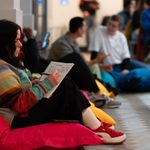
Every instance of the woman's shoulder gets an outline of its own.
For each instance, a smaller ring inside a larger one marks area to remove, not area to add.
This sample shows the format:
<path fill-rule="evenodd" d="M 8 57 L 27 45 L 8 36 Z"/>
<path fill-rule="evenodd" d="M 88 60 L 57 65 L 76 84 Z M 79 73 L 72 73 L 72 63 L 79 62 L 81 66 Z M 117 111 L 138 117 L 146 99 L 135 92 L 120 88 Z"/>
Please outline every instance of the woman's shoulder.
<path fill-rule="evenodd" d="M 0 65 L 6 65 L 7 63 L 7 62 L 1 59 L 0 60 Z"/>

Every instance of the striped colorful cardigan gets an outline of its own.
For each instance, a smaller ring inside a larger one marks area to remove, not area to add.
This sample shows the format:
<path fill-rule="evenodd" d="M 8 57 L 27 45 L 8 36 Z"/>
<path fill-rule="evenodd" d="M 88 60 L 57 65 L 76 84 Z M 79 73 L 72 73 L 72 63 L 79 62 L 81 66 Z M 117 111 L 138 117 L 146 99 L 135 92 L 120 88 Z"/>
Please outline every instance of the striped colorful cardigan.
<path fill-rule="evenodd" d="M 9 108 L 15 112 L 19 115 L 23 117 L 23 116 L 27 116 L 28 112 L 28 109 L 38 102 L 38 100 L 41 100 L 48 91 L 51 90 L 52 86 L 48 79 L 43 80 L 43 81 L 38 84 L 36 84 L 32 85 L 31 81 L 29 80 L 28 76 L 23 70 L 16 68 L 11 65 L 0 59 L 0 108 Z M 1 112 L 0 114 L 1 116 Z"/>

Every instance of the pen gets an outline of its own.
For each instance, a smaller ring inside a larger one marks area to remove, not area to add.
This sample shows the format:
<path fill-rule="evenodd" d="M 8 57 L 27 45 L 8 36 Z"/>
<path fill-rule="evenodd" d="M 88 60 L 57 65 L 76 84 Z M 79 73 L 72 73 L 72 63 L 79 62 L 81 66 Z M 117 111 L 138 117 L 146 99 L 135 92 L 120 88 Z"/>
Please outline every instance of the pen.
<path fill-rule="evenodd" d="M 42 72 L 42 75 L 50 75 L 52 74 L 48 73 Z"/>

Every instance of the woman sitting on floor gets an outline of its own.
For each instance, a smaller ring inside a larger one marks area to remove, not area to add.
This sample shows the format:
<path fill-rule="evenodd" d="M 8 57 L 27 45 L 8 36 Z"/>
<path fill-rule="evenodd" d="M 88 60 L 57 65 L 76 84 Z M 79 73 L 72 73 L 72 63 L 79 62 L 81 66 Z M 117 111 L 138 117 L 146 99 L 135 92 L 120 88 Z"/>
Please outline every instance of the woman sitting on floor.
<path fill-rule="evenodd" d="M 53 121 L 54 120 L 76 120 L 89 128 L 94 132 L 104 139 L 105 142 L 113 144 L 125 142 L 126 136 L 124 133 L 118 132 L 105 125 L 97 119 L 89 107 L 90 105 L 87 99 L 83 96 L 78 88 L 75 84 L 70 78 L 66 77 L 54 93 L 49 99 L 44 98 L 45 93 L 52 89 L 53 86 L 57 84 L 60 79 L 61 72 L 55 71 L 45 79 L 41 83 L 40 81 L 32 83 L 27 74 L 25 68 L 21 62 L 18 58 L 22 44 L 20 40 L 21 36 L 21 30 L 19 26 L 13 22 L 6 20 L 0 20 L 0 90 L 0 104 L 1 112 L 4 111 L 1 114 L 11 127 L 12 129 L 22 127 L 41 124 Z M 10 114 L 6 113 L 5 109 L 11 109 Z"/>

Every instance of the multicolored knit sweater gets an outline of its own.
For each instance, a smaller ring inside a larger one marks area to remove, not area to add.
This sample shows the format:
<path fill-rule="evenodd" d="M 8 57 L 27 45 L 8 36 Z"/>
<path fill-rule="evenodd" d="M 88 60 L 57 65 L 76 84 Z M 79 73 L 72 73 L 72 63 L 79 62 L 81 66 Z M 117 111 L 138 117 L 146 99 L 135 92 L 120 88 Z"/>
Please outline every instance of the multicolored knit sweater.
<path fill-rule="evenodd" d="M 48 81 L 50 80 L 46 79 L 41 82 L 37 84 L 32 85 L 32 83 L 27 75 L 24 70 L 16 68 L 11 65 L 0 59 L 0 108 L 9 108 L 14 111 L 18 115 L 23 117 L 28 115 L 28 109 L 38 102 L 37 101 L 42 99 L 47 92 L 52 89 L 52 84 Z M 4 109 L 0 109 L 0 115 L 4 115 L 1 112 Z"/>

